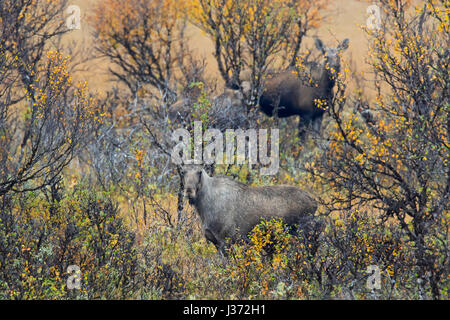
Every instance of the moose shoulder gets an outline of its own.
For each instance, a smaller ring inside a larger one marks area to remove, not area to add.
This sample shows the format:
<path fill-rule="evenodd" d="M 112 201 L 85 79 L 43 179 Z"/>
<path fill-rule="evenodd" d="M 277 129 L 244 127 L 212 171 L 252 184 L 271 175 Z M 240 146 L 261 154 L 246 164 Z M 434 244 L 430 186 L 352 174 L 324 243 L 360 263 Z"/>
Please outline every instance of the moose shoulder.
<path fill-rule="evenodd" d="M 251 187 L 224 176 L 220 177 L 211 177 L 200 167 L 187 167 L 184 171 L 184 182 L 185 192 L 190 204 L 194 205 L 201 219 L 206 239 L 213 243 L 221 253 L 225 254 L 226 239 L 233 241 L 240 239 L 246 239 L 249 232 L 264 218 L 280 218 L 294 230 L 301 225 L 304 220 L 312 217 L 317 208 L 317 203 L 310 194 L 297 187 L 286 185 Z"/>

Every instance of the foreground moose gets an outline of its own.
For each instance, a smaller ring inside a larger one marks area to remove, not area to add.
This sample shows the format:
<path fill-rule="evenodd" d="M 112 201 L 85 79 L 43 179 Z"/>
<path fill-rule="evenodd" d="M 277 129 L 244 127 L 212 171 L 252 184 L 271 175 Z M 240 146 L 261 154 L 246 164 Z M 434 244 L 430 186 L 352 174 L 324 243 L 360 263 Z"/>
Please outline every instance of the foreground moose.
<path fill-rule="evenodd" d="M 216 177 L 210 177 L 202 168 L 195 166 L 184 167 L 184 182 L 185 192 L 190 204 L 194 205 L 201 219 L 204 232 L 206 239 L 213 243 L 222 255 L 226 255 L 226 244 L 228 239 L 234 242 L 240 239 L 248 240 L 247 235 L 256 225 L 260 223 L 262 218 L 280 218 L 295 232 L 298 226 L 301 230 L 302 224 L 308 224 L 317 208 L 317 204 L 310 194 L 296 187 L 285 185 L 251 187 L 224 176 Z"/>
<path fill-rule="evenodd" d="M 289 69 L 274 75 L 268 81 L 259 102 L 260 109 L 268 116 L 274 116 L 274 110 L 278 110 L 277 115 L 281 118 L 296 115 L 300 115 L 299 126 L 299 136 L 303 138 L 307 127 L 312 123 L 315 131 L 319 133 L 324 110 L 316 106 L 315 101 L 317 99 L 331 101 L 333 95 L 332 91 L 335 84 L 335 78 L 340 70 L 340 53 L 348 48 L 349 41 L 347 38 L 335 48 L 326 48 L 320 39 L 316 39 L 315 43 L 318 50 L 324 55 L 325 62 L 322 66 L 316 63 L 306 63 L 306 67 L 310 69 L 310 75 L 314 84 L 310 84 L 300 78 L 294 70 Z"/>

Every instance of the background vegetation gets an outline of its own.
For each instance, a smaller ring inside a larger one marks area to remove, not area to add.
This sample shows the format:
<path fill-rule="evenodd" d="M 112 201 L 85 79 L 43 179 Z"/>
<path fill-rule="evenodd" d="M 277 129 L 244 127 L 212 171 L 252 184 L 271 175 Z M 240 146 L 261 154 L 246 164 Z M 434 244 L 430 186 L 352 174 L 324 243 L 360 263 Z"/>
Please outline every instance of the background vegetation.
<path fill-rule="evenodd" d="M 64 18 L 68 3 L 64 0 L 4 0 L 0 7 L 0 299 L 206 299 L 449 299 L 450 108 L 449 101 L 449 26 L 450 4 L 447 0 L 408 1 L 379 0 L 383 21 L 379 30 L 361 26 L 369 42 L 368 64 L 374 81 L 364 81 L 346 57 L 337 79 L 334 99 L 325 106 L 327 113 L 321 137 L 313 134 L 301 145 L 296 133 L 296 119 L 269 119 L 258 112 L 256 104 L 272 71 L 290 67 L 304 73 L 303 62 L 317 59 L 303 41 L 326 20 L 328 1 L 280 0 L 162 0 L 102 1 L 87 19 L 96 38 L 95 54 L 109 60 L 110 75 L 117 83 L 102 94 L 90 91 L 87 83 L 75 81 L 80 65 L 76 55 L 60 39 L 68 31 Z M 280 128 L 280 173 L 274 177 L 260 177 L 258 166 L 209 166 L 209 172 L 224 173 L 251 185 L 289 183 L 311 191 L 320 203 L 316 224 L 297 236 L 288 235 L 281 221 L 263 221 L 251 233 L 249 242 L 232 245 L 229 259 L 224 260 L 204 238 L 198 216 L 183 198 L 180 170 L 170 162 L 171 132 L 178 127 L 192 128 L 192 120 L 201 120 L 206 128 Z M 219 74 L 215 79 L 206 70 L 206 63 L 192 50 L 188 31 L 194 24 L 212 41 Z M 221 96 L 224 86 L 241 91 L 243 104 L 234 106 Z M 374 289 L 368 284 L 368 267 L 374 265 L 381 270 L 381 288 Z M 170 109 L 184 99 L 190 107 L 187 117 L 173 119 Z M 80 267 L 80 289 L 68 289 L 71 264 Z M 242 88 L 245 71 L 251 90 Z M 362 87 L 370 87 L 376 94 L 368 95 Z"/>

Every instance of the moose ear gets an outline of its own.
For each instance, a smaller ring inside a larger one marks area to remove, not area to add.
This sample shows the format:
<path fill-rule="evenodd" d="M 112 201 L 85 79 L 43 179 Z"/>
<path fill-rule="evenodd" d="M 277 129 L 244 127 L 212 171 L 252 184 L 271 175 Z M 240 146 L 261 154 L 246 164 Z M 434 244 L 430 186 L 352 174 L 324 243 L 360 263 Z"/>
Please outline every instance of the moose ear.
<path fill-rule="evenodd" d="M 315 41 L 316 48 L 324 54 L 325 54 L 325 49 L 322 41 L 318 38 L 316 38 Z"/>
<path fill-rule="evenodd" d="M 200 184 L 202 183 L 202 178 L 204 170 L 202 169 L 201 169 L 197 171 L 199 185 Z"/>
<path fill-rule="evenodd" d="M 349 39 L 347 38 L 339 45 L 338 49 L 341 51 L 343 51 L 347 49 L 349 45 Z"/>
<path fill-rule="evenodd" d="M 198 172 L 198 173 L 199 182 L 202 184 L 209 178 L 210 178 L 210 177 L 207 172 L 206 172 L 204 168 L 200 168 Z"/>

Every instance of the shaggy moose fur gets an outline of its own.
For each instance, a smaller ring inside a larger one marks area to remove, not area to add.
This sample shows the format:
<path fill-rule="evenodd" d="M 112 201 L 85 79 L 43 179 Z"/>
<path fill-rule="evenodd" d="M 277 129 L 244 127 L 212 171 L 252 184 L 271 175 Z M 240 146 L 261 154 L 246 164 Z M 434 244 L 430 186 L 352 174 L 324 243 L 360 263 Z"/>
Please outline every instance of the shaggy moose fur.
<path fill-rule="evenodd" d="M 185 193 L 190 203 L 195 206 L 201 219 L 206 239 L 213 243 L 221 253 L 225 255 L 226 240 L 230 239 L 232 243 L 239 239 L 247 240 L 247 236 L 254 226 L 261 222 L 261 218 L 281 218 L 293 230 L 313 215 L 317 208 L 317 204 L 311 195 L 297 187 L 285 185 L 251 187 L 224 176 L 216 177 L 210 177 L 202 168 L 191 166 L 184 169 L 184 181 Z"/>

